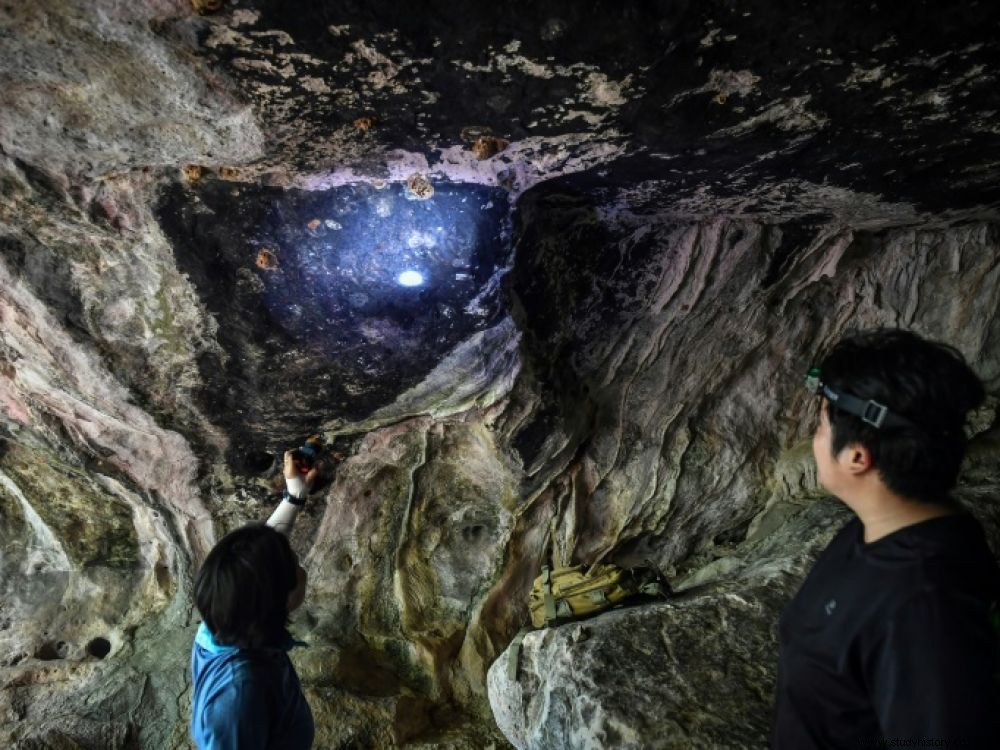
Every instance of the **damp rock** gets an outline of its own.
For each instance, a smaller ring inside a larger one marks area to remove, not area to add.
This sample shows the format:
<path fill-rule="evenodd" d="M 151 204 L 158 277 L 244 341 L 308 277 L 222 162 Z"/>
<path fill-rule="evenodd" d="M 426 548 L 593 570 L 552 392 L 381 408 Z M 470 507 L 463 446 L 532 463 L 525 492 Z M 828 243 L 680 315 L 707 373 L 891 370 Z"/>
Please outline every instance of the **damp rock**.
<path fill-rule="evenodd" d="M 472 151 L 478 159 L 483 160 L 490 158 L 504 150 L 509 144 L 508 140 L 489 135 L 481 135 L 474 143 L 472 147 Z"/>
<path fill-rule="evenodd" d="M 434 189 L 430 181 L 423 175 L 415 172 L 406 179 L 406 198 L 413 200 L 426 200 L 432 197 L 434 193 Z"/>
<path fill-rule="evenodd" d="M 204 15 L 214 13 L 220 10 L 224 4 L 224 0 L 190 0 L 192 7 L 197 14 Z"/>
<path fill-rule="evenodd" d="M 273 250 L 267 248 L 263 248 L 258 251 L 256 258 L 256 266 L 262 270 L 269 271 L 276 271 L 279 266 L 277 256 Z"/>

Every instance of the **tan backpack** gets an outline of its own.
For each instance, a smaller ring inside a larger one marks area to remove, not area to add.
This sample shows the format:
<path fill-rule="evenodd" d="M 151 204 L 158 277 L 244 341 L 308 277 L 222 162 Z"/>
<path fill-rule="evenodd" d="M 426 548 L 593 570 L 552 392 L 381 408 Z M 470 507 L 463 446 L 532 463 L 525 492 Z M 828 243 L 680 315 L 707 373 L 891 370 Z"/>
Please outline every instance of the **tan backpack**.
<path fill-rule="evenodd" d="M 572 620 L 605 610 L 626 599 L 637 594 L 659 595 L 664 592 L 661 583 L 653 577 L 640 575 L 635 571 L 621 568 L 611 564 L 599 564 L 591 566 L 581 565 L 551 569 L 546 564 L 533 584 L 529 599 L 529 607 L 532 624 L 535 628 L 549 626 L 561 621 Z"/>
<path fill-rule="evenodd" d="M 625 569 L 613 564 L 580 565 L 568 567 L 551 567 L 547 563 L 534 581 L 529 597 L 529 609 L 533 628 L 547 627 L 601 612 L 627 600 L 641 596 L 666 597 L 672 593 L 669 584 L 654 567 Z M 515 635 L 508 653 L 508 676 L 511 681 L 516 681 L 521 643 L 531 628 L 525 627 Z"/>

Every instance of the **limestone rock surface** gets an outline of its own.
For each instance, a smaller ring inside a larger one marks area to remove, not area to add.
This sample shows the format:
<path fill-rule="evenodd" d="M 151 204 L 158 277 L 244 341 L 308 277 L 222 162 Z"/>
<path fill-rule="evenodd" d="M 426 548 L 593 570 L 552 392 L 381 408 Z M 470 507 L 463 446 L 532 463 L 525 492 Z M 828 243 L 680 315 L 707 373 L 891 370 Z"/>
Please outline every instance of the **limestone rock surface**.
<path fill-rule="evenodd" d="M 828 501 L 810 506 L 765 544 L 755 543 L 742 550 L 742 573 L 683 591 L 666 602 L 632 604 L 580 621 L 528 633 L 523 641 L 516 682 L 508 675 L 509 650 L 494 663 L 488 674 L 489 698 L 499 725 L 513 745 L 521 750 L 547 748 L 608 748 L 761 747 L 768 743 L 771 717 L 771 686 L 775 678 L 776 626 L 773 615 L 790 598 L 809 561 L 847 515 Z M 796 555 L 789 554 L 792 539 L 809 539 L 796 547 Z"/>
<path fill-rule="evenodd" d="M 790 518 L 765 537 L 749 540 L 691 571 L 677 580 L 678 593 L 665 602 L 635 602 L 583 620 L 527 633 L 519 654 L 516 680 L 509 675 L 510 647 L 494 662 L 487 676 L 489 698 L 497 723 L 511 744 L 519 750 L 558 748 L 650 748 L 678 750 L 694 747 L 766 747 L 770 740 L 776 672 L 777 614 L 789 602 L 814 558 L 851 514 L 829 498 L 794 508 Z M 994 483 L 992 500 L 969 503 L 995 545 L 1000 529 Z"/>
<path fill-rule="evenodd" d="M 482 4 L 145 0 L 40 0 L 0 3 L 0 746 L 16 748 L 188 748 L 193 577 L 213 544 L 230 529 L 265 518 L 278 500 L 278 456 L 314 432 L 329 441 L 325 475 L 291 537 L 310 577 L 310 592 L 291 628 L 310 648 L 292 652 L 325 748 L 517 747 L 755 745 L 765 737 L 775 649 L 772 628 L 813 552 L 842 516 L 817 486 L 808 442 L 816 409 L 800 378 L 823 348 L 851 327 L 903 326 L 956 345 L 985 380 L 991 399 L 974 418 L 971 452 L 958 494 L 997 534 L 1000 257 L 995 5 L 820 3 L 807 7 L 716 2 Z M 527 638 L 519 683 L 505 683 L 497 661 L 527 617 L 526 598 L 553 527 L 557 558 L 574 563 L 653 561 L 687 593 L 675 601 L 620 611 Z"/>

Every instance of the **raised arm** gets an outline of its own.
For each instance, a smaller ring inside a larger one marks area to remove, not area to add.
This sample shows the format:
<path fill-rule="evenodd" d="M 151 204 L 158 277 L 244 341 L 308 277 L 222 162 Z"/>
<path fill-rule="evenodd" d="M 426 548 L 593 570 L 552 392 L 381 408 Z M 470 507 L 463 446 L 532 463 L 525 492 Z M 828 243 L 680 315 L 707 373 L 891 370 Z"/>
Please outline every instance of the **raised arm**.
<path fill-rule="evenodd" d="M 283 473 L 285 479 L 286 489 L 282 500 L 265 523 L 286 536 L 291 532 L 298 515 L 305 503 L 307 495 L 317 476 L 317 470 L 314 466 L 305 476 L 299 471 L 294 462 L 293 451 L 288 450 L 284 455 Z"/>

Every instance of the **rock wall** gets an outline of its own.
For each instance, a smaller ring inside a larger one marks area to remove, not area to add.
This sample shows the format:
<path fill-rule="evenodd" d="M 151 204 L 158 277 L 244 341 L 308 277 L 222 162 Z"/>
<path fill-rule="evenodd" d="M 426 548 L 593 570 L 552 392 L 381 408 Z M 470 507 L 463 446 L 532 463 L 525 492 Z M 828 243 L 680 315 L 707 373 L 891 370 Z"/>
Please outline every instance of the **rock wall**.
<path fill-rule="evenodd" d="M 317 723 L 317 747 L 674 747 L 760 745 L 768 732 L 778 612 L 845 513 L 817 489 L 808 441 L 816 410 L 800 383 L 817 353 L 851 327 L 902 326 L 956 344 L 989 385 L 959 493 L 998 541 L 996 403 L 1000 377 L 1000 225 L 996 224 L 991 39 L 980 40 L 991 11 L 978 7 L 968 21 L 862 8 L 864 32 L 830 18 L 775 23 L 765 10 L 735 17 L 727 5 L 671 3 L 585 18 L 572 2 L 520 14 L 431 14 L 424 33 L 388 3 L 345 4 L 341 18 L 319 3 L 291 16 L 274 2 L 227 3 L 216 15 L 196 15 L 187 2 L 45 1 L 0 7 L 0 477 L 0 744 L 18 748 L 188 748 L 189 651 L 197 621 L 190 586 L 201 559 L 224 532 L 270 513 L 279 453 L 312 432 L 324 433 L 338 456 L 292 536 L 311 578 L 309 595 L 292 628 L 310 647 L 292 652 Z M 506 647 L 520 626 L 551 527 L 559 560 L 656 564 L 685 592 L 678 598 L 527 636 L 517 683 L 505 679 Z M 401 273 L 420 271 L 425 285 L 403 289 Z"/>
<path fill-rule="evenodd" d="M 295 655 L 325 746 L 352 741 L 361 746 L 451 741 L 461 746 L 500 741 L 489 715 L 486 672 L 525 619 L 526 591 L 538 569 L 550 520 L 555 519 L 557 556 L 569 562 L 654 562 L 692 593 L 673 603 L 631 610 L 528 638 L 523 659 L 535 682 L 504 686 L 498 666 L 490 677 L 501 728 L 520 747 L 725 743 L 766 736 L 774 656 L 773 623 L 815 550 L 841 516 L 818 498 L 807 442 L 814 414 L 800 380 L 814 355 L 849 326 L 902 325 L 957 344 L 995 392 L 997 377 L 998 228 L 991 224 L 869 232 L 829 226 L 768 225 L 740 220 L 687 221 L 633 216 L 555 192 L 526 195 L 518 207 L 515 259 L 505 281 L 517 365 L 437 415 L 409 416 L 386 407 L 375 424 L 329 431 L 350 446 L 331 483 L 303 518 L 292 539 L 310 571 L 311 595 L 294 628 L 312 647 Z M 84 288 L 96 296 L 88 266 L 70 265 L 61 283 L 76 297 L 53 297 L 54 275 L 35 271 L 8 239 L 3 268 L 5 451 L 0 463 L 3 500 L 6 674 L 4 692 L 11 743 L 64 735 L 85 746 L 184 743 L 187 650 L 196 616 L 189 601 L 189 579 L 214 537 L 247 520 L 263 518 L 273 500 L 264 474 L 243 474 L 224 463 L 226 442 L 192 427 L 208 420 L 196 410 L 196 393 L 164 428 L 162 412 L 141 410 L 127 385 L 138 373 L 112 369 L 100 335 L 57 318 L 66 308 L 87 310 Z M 977 418 L 981 455 L 962 491 L 970 498 L 993 491 L 994 399 Z M 723 641 L 733 693 L 716 693 L 717 673 L 691 660 Z M 605 683 L 600 676 L 610 663 L 623 676 L 637 654 L 617 652 L 622 628 L 636 635 L 626 645 L 643 650 L 643 672 Z M 669 704 L 672 724 L 651 724 L 638 694 Z M 455 350 L 453 373 L 469 373 L 484 351 L 472 344 Z M 153 360 L 162 349 L 143 327 L 133 327 L 132 349 Z M 114 242 L 98 246 L 90 267 L 109 264 L 122 249 Z M 22 201 L 45 199 L 15 167 Z M 153 395 L 179 403 L 184 391 L 160 392 L 147 383 Z M 805 238 L 782 254 L 784 233 Z M 119 298 L 143 296 L 119 280 Z"/>
<path fill-rule="evenodd" d="M 605 748 L 763 747 L 768 744 L 772 716 L 771 691 L 775 678 L 777 648 L 775 614 L 791 596 L 811 560 L 847 515 L 831 500 L 813 502 L 765 542 L 739 545 L 727 560 L 738 560 L 739 572 L 730 572 L 724 579 L 691 587 L 670 601 L 623 608 L 583 621 L 527 634 L 518 661 L 516 682 L 508 674 L 509 651 L 494 663 L 488 674 L 489 695 L 498 724 L 516 748 Z"/>

